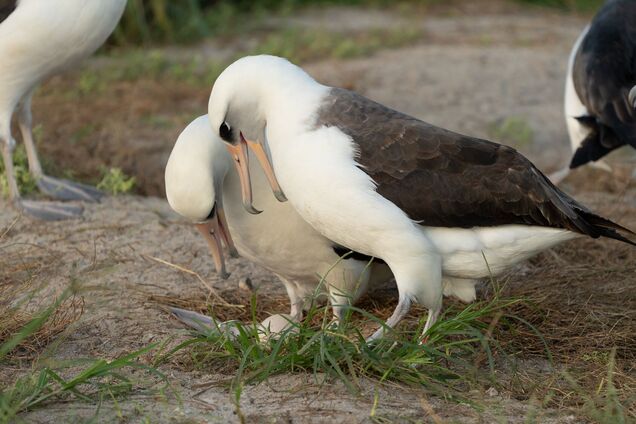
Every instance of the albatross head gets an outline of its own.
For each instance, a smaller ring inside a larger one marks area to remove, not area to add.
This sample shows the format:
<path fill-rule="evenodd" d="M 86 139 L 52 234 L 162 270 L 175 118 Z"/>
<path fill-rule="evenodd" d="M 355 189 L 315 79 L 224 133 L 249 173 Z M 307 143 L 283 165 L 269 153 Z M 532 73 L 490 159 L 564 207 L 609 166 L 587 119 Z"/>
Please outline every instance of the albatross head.
<path fill-rule="evenodd" d="M 201 116 L 188 125 L 177 139 L 166 166 L 165 175 L 166 196 L 170 205 L 176 212 L 193 222 L 207 240 L 218 273 L 225 279 L 230 275 L 226 272 L 222 251 L 222 241 L 232 256 L 238 256 L 227 225 L 222 200 L 222 187 L 225 176 L 231 167 L 231 160 L 225 150 L 224 145 L 211 129 L 207 116 Z"/>
<path fill-rule="evenodd" d="M 269 114 L 283 111 L 288 112 L 279 102 L 282 91 L 288 96 L 302 96 L 303 88 L 317 83 L 300 68 L 283 58 L 265 55 L 243 57 L 225 69 L 217 79 L 212 90 L 208 111 L 212 128 L 224 142 L 233 159 L 241 180 L 243 203 L 249 213 L 259 213 L 252 205 L 252 193 L 249 173 L 247 149 L 251 148 L 263 169 L 276 198 L 280 201 L 287 200 L 276 178 L 270 158 L 267 153 L 267 143 L 265 131 Z"/>

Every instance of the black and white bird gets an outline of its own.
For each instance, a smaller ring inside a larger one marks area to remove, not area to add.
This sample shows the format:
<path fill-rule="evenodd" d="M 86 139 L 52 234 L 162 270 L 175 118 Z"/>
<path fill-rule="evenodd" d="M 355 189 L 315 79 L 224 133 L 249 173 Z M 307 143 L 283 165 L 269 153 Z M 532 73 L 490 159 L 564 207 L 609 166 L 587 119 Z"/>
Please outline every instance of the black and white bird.
<path fill-rule="evenodd" d="M 42 80 L 75 64 L 95 51 L 113 31 L 125 8 L 126 0 L 19 0 L 1 3 L 0 12 L 0 101 L 0 145 L 5 166 L 10 199 L 14 206 L 28 214 L 41 219 L 54 220 L 69 218 L 81 214 L 81 207 L 61 203 L 21 200 L 13 170 L 12 157 L 16 143 L 11 133 L 11 120 L 15 112 L 27 153 L 30 173 L 35 177 L 40 191 L 58 200 L 72 200 L 97 201 L 101 193 L 89 186 L 51 177 L 44 174 L 38 157 L 32 131 L 31 99 L 34 91 Z"/>
<path fill-rule="evenodd" d="M 567 176 L 570 170 L 589 163 L 597 167 L 607 170 L 612 169 L 601 159 L 612 151 L 623 146 L 630 146 L 636 149 L 636 0 L 608 0 L 589 25 L 585 28 L 575 43 L 569 58 L 565 92 L 565 115 L 573 156 L 568 167 L 550 176 L 555 183 Z"/>
<path fill-rule="evenodd" d="M 209 117 L 212 128 L 219 133 L 244 175 L 248 174 L 246 146 L 260 152 L 261 165 L 276 177 L 272 188 L 281 197 L 286 196 L 297 212 L 321 234 L 346 248 L 384 260 L 394 274 L 399 292 L 399 303 L 385 326 L 393 328 L 404 316 L 414 301 L 429 309 L 425 333 L 438 318 L 442 305 L 443 279 L 459 290 L 474 290 L 474 280 L 499 273 L 541 251 L 557 244 L 580 236 L 607 237 L 634 244 L 618 232 L 632 233 L 623 227 L 592 212 L 554 186 L 530 161 L 510 147 L 450 132 L 388 108 L 353 92 L 319 84 L 300 68 L 281 58 L 270 56 L 253 56 L 240 59 L 228 67 L 215 82 L 209 102 Z M 384 326 L 370 336 L 371 340 L 384 335 Z M 249 192 L 248 179 L 242 177 L 243 193 Z"/>
<path fill-rule="evenodd" d="M 288 203 L 278 202 L 272 195 L 265 175 L 254 159 L 249 169 L 256 204 L 264 210 L 259 214 L 248 213 L 243 206 L 239 176 L 234 170 L 233 161 L 218 134 L 211 129 L 207 115 L 196 119 L 185 128 L 178 138 L 169 158 L 165 172 L 166 197 L 175 211 L 195 224 L 207 241 L 219 275 L 227 277 L 222 249 L 224 243 L 231 252 L 237 252 L 242 256 L 276 274 L 284 284 L 291 301 L 290 319 L 297 321 L 302 317 L 302 313 L 316 295 L 328 290 L 336 322 L 342 319 L 347 305 L 352 301 L 356 301 L 367 289 L 389 280 L 392 274 L 386 265 L 355 255 L 344 256 L 349 252 L 321 235 L 302 219 Z M 174 311 L 181 318 L 188 318 L 192 314 Z"/>

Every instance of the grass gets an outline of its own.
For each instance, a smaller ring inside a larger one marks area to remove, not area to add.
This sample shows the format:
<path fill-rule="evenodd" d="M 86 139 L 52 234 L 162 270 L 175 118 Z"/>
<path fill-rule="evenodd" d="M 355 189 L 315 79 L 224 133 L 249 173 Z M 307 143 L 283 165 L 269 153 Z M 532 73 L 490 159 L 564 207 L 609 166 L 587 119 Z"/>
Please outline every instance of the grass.
<path fill-rule="evenodd" d="M 592 12 L 598 10 L 604 2 L 604 0 L 516 0 L 519 2 L 539 6 L 559 9 L 578 12 Z"/>
<path fill-rule="evenodd" d="M 284 57 L 295 63 L 303 63 L 311 60 L 352 58 L 368 56 L 379 50 L 406 45 L 422 38 L 423 34 L 419 28 L 406 28 L 397 29 L 361 31 L 357 33 L 351 34 L 311 30 L 303 30 L 296 28 L 273 32 L 266 36 L 257 47 L 247 53 L 249 54 L 269 54 Z"/>
<path fill-rule="evenodd" d="M 139 44 L 174 42 L 180 43 L 189 42 L 212 36 L 237 34 L 260 20 L 262 16 L 274 14 L 288 14 L 298 11 L 301 7 L 331 5 L 356 5 L 373 6 L 391 4 L 386 0 L 309 0 L 259 0 L 255 1 L 243 0 L 184 0 L 178 3 L 165 0 L 129 0 L 124 16 L 111 41 L 119 45 L 135 45 Z"/>
<path fill-rule="evenodd" d="M 625 402 L 621 398 L 620 391 L 615 384 L 616 369 L 616 348 L 611 350 L 607 363 L 607 375 L 600 382 L 598 388 L 595 392 L 588 394 L 570 374 L 566 374 L 566 377 L 574 391 L 579 393 L 583 404 L 582 408 L 588 417 L 597 422 L 602 423 L 623 424 L 636 421 L 633 410 L 630 413 L 629 405 L 633 406 L 636 402 L 636 393 L 632 393 Z"/>
<path fill-rule="evenodd" d="M 270 0 L 183 0 L 179 2 L 171 2 L 167 0 L 129 0 L 124 16 L 113 37 L 113 43 L 120 45 L 137 45 L 141 43 L 191 42 L 207 37 L 239 33 L 252 25 L 266 15 L 296 13 L 303 8 L 309 7 L 340 6 L 380 7 L 401 7 L 405 5 L 421 5 L 440 3 L 440 0 L 402 0 L 393 2 L 388 0 L 284 0 L 280 1 Z M 602 6 L 603 0 L 509 0 L 511 1 L 577 12 L 591 12 Z"/>
<path fill-rule="evenodd" d="M 127 176 L 120 168 L 112 167 L 114 168 L 103 168 L 101 174 L 101 178 L 96 187 L 112 195 L 125 194 L 132 192 L 136 184 L 136 177 Z M 14 152 L 14 168 L 19 190 L 21 195 L 28 195 L 37 192 L 37 181 L 29 172 L 27 156 L 23 145 L 19 143 Z M 9 195 L 8 184 L 3 163 L 0 157 L 0 193 L 6 197 Z M 66 173 L 66 177 L 72 177 L 72 173 Z"/>
<path fill-rule="evenodd" d="M 179 361 L 186 369 L 225 374 L 235 404 L 240 405 L 240 396 L 245 385 L 264 381 L 277 374 L 311 373 L 319 386 L 341 382 L 354 394 L 370 384 L 395 384 L 429 392 L 453 401 L 471 402 L 474 408 L 486 407 L 482 398 L 470 398 L 471 389 L 479 391 L 489 387 L 535 406 L 529 410 L 526 422 L 542 422 L 547 408 L 604 423 L 634 422 L 636 418 L 636 388 L 628 347 L 634 332 L 627 316 L 617 321 L 614 301 L 602 302 L 602 309 L 583 292 L 582 305 L 573 293 L 568 300 L 569 310 L 563 310 L 564 285 L 577 294 L 580 290 L 576 282 L 568 281 L 566 277 L 602 281 L 622 281 L 634 272 L 631 265 L 620 265 L 627 259 L 619 253 L 623 246 L 611 244 L 610 248 L 597 246 L 613 264 L 598 265 L 609 270 L 581 274 L 576 261 L 564 259 L 561 255 L 578 255 L 582 249 L 563 249 L 541 260 L 543 265 L 525 277 L 528 294 L 521 298 L 504 298 L 507 285 L 503 284 L 486 297 L 491 299 L 464 307 L 451 302 L 444 316 L 431 330 L 429 342 L 421 347 L 417 341 L 424 322 L 410 318 L 384 341 L 372 346 L 365 345 L 362 334 L 379 324 L 374 316 L 388 316 L 393 306 L 384 301 L 381 309 L 369 303 L 350 309 L 350 318 L 340 327 L 330 327 L 331 312 L 328 307 L 313 307 L 305 320 L 280 338 L 261 343 L 257 326 L 265 310 L 280 310 L 283 305 L 252 305 L 251 310 L 234 312 L 233 317 L 250 323 L 238 325 L 239 336 L 231 337 L 216 332 L 191 338 L 163 357 L 165 361 L 181 354 Z M 205 311 L 216 311 L 204 303 L 175 305 Z M 532 358 L 549 361 L 550 372 L 532 365 Z M 550 271 L 552 266 L 558 267 L 552 274 L 533 276 L 535 272 Z M 548 337 L 540 336 L 537 325 L 549 332 Z M 613 298 L 615 289 L 606 288 L 605 296 Z M 623 346 L 617 351 L 611 349 L 611 342 Z M 591 249 L 590 254 L 603 263 L 598 253 Z M 227 296 L 228 302 L 241 304 L 239 300 Z M 610 329 L 602 330 L 607 319 Z M 600 337 L 593 328 L 606 334 Z M 563 261 L 573 264 L 565 268 Z"/>
<path fill-rule="evenodd" d="M 462 308 L 450 307 L 443 316 L 429 331 L 427 344 L 420 344 L 421 331 L 425 322 L 421 320 L 411 323 L 406 330 L 390 331 L 385 339 L 370 345 L 366 343 L 361 330 L 382 325 L 382 321 L 363 309 L 350 306 L 349 317 L 341 324 L 335 327 L 331 322 L 332 313 L 330 306 L 318 307 L 314 305 L 300 324 L 296 323 L 279 337 L 271 337 L 266 343 L 260 340 L 256 301 L 252 301 L 252 319 L 250 324 L 237 323 L 238 336 L 234 337 L 226 333 L 212 330 L 208 335 L 198 335 L 180 344 L 161 359 L 165 360 L 187 348 L 194 368 L 232 375 L 229 386 L 237 395 L 245 384 L 261 382 L 275 375 L 290 373 L 310 373 L 315 376 L 322 375 L 341 382 L 353 393 L 359 392 L 362 381 L 372 380 L 378 383 L 394 382 L 420 389 L 424 389 L 448 399 L 462 400 L 466 391 L 487 380 L 489 384 L 495 384 L 490 373 L 495 370 L 491 335 L 493 325 L 505 325 L 516 318 L 505 316 L 504 311 L 521 300 L 495 298 L 489 301 L 472 304 Z M 479 356 L 488 365 L 484 368 L 475 362 Z"/>
<path fill-rule="evenodd" d="M 13 159 L 14 167 L 14 172 L 20 194 L 27 195 L 37 191 L 37 184 L 36 180 L 29 171 L 27 155 L 23 144 L 19 144 L 14 151 Z M 9 187 L 3 160 L 0 157 L 0 192 L 4 197 L 8 197 L 9 193 Z"/>
<path fill-rule="evenodd" d="M 422 393 L 432 394 L 452 402 L 467 403 L 477 410 L 489 407 L 478 394 L 486 388 L 495 387 L 499 393 L 512 394 L 502 360 L 514 362 L 517 343 L 528 344 L 528 331 L 543 345 L 547 341 L 516 312 L 529 307 L 525 299 L 504 297 L 500 294 L 505 288 L 497 288 L 488 300 L 465 306 L 453 302 L 448 305 L 442 318 L 430 331 L 428 343 L 420 346 L 419 339 L 423 321 L 413 316 L 424 316 L 421 308 L 384 340 L 369 347 L 362 336 L 381 323 L 374 316 L 387 316 L 393 306 L 384 300 L 380 309 L 370 300 L 356 308 L 350 308 L 347 320 L 339 327 L 330 326 L 331 308 L 314 305 L 296 329 L 264 343 L 259 338 L 257 323 L 274 308 L 280 309 L 287 299 L 278 299 L 279 304 L 257 303 L 255 296 L 251 295 L 251 307 L 231 310 L 227 316 L 244 320 L 245 324 L 237 324 L 240 336 L 233 338 L 213 333 L 194 336 L 172 348 L 160 348 L 154 344 L 110 360 L 95 358 L 75 358 L 62 362 L 45 357 L 36 359 L 27 371 L 17 378 L 0 383 L 0 422 L 17 422 L 21 413 L 57 403 L 86 403 L 95 409 L 95 420 L 102 406 L 123 405 L 132 394 L 155 392 L 156 383 L 168 388 L 170 382 L 158 369 L 182 368 L 214 375 L 224 374 L 228 395 L 240 413 L 241 398 L 246 385 L 259 383 L 279 374 L 313 374 L 315 384 L 328 390 L 329 385 L 340 382 L 352 393 L 357 394 L 370 385 L 407 388 Z M 555 376 L 538 375 L 524 385 L 550 386 L 550 390 L 540 404 L 529 413 L 526 422 L 542 422 L 545 407 L 559 407 L 561 413 L 571 407 L 576 414 L 602 423 L 633 422 L 634 391 L 617 378 L 622 372 L 615 359 L 617 353 L 600 350 L 586 355 L 587 360 L 607 369 L 591 390 L 576 368 L 554 371 Z M 54 320 L 55 316 L 77 292 L 69 291 L 17 329 L 2 333 L 10 335 L 0 339 L 0 367 L 25 362 L 19 350 Z M 139 382 L 135 374 L 138 369 L 151 377 L 151 382 Z M 229 289 L 221 295 L 232 304 L 240 303 L 231 297 L 236 290 Z M 368 413 L 376 419 L 391 422 L 374 409 Z M 217 307 L 220 313 L 227 314 L 227 307 Z M 548 380 L 562 379 L 558 387 Z M 197 308 L 206 310 L 208 300 Z M 269 301 L 264 292 L 259 298 Z"/>
<path fill-rule="evenodd" d="M 490 125 L 489 130 L 490 137 L 495 141 L 518 148 L 522 148 L 531 146 L 534 140 L 534 131 L 527 121 L 520 117 L 511 116 Z"/>
<path fill-rule="evenodd" d="M 376 29 L 359 31 L 354 33 L 343 33 L 318 30 L 303 30 L 296 28 L 270 30 L 254 35 L 253 46 L 246 49 L 240 49 L 227 58 L 205 59 L 199 55 L 191 55 L 186 59 L 171 57 L 157 49 L 136 49 L 112 52 L 111 56 L 113 61 L 96 68 L 85 69 L 78 77 L 78 84 L 64 94 L 71 99 L 101 94 L 111 90 L 113 84 L 143 80 L 170 81 L 188 84 L 197 87 L 209 87 L 222 71 L 235 60 L 246 55 L 261 54 L 269 54 L 283 56 L 297 63 L 326 59 L 342 59 L 368 56 L 382 49 L 397 47 L 413 43 L 423 37 L 422 31 L 417 28 Z"/>
<path fill-rule="evenodd" d="M 65 402 L 76 400 L 97 404 L 107 400 L 113 400 L 127 396 L 135 390 L 139 391 L 138 383 L 129 376 L 131 370 L 140 370 L 152 376 L 154 380 L 149 386 L 161 380 L 167 386 L 167 378 L 155 368 L 145 364 L 141 358 L 156 348 L 158 344 L 153 344 L 111 360 L 88 358 L 75 358 L 64 362 L 39 359 L 33 363 L 32 369 L 11 382 L 7 381 L 0 382 L 0 424 L 19 422 L 19 413 L 33 410 L 50 402 Z M 15 363 L 16 351 L 31 339 L 44 332 L 49 332 L 45 328 L 76 293 L 73 289 L 67 289 L 48 307 L 36 314 L 25 324 L 14 331 L 8 331 L 6 316 L 17 313 L 13 308 L 3 312 L 3 320 L 0 324 L 0 335 L 8 336 L 0 340 L 0 367 Z M 52 362 L 56 365 L 41 365 Z"/>
<path fill-rule="evenodd" d="M 116 195 L 130 193 L 135 188 L 136 178 L 127 176 L 120 168 L 106 168 L 102 170 L 102 176 L 101 181 L 97 184 L 96 188 L 112 195 Z"/>

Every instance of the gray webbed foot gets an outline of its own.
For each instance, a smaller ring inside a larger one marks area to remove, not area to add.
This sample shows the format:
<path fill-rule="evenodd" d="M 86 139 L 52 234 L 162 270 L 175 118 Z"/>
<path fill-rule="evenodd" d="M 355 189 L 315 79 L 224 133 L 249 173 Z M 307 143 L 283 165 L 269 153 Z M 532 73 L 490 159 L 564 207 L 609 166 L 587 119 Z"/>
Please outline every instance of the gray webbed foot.
<path fill-rule="evenodd" d="M 43 193 L 58 200 L 67 201 L 79 201 L 98 202 L 104 195 L 104 193 L 91 186 L 79 183 L 73 182 L 63 179 L 59 179 L 44 175 L 38 179 L 37 183 L 40 190 Z"/>
<path fill-rule="evenodd" d="M 226 322 L 220 322 L 208 316 L 195 312 L 174 307 L 170 307 L 171 314 L 174 314 L 177 319 L 191 328 L 204 335 L 228 333 L 232 336 L 236 336 L 240 333 L 232 321 Z"/>
<path fill-rule="evenodd" d="M 82 215 L 83 209 L 81 206 L 66 204 L 62 204 L 54 202 L 33 201 L 27 200 L 20 200 L 16 206 L 25 213 L 35 218 L 46 221 L 56 221 L 77 218 Z"/>

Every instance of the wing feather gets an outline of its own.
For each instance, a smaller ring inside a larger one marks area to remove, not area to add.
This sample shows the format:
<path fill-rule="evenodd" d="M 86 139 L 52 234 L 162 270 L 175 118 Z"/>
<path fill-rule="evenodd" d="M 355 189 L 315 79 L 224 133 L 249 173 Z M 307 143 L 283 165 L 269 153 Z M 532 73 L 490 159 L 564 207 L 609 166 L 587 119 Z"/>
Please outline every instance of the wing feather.
<path fill-rule="evenodd" d="M 510 224 L 535 225 L 566 229 L 596 237 L 605 235 L 605 230 L 587 220 L 586 215 L 597 216 L 553 185 L 532 163 L 513 148 L 442 129 L 388 108 L 350 91 L 333 88 L 318 112 L 316 126 L 336 126 L 357 144 L 359 155 L 356 162 L 377 183 L 377 191 L 407 213 L 411 219 L 430 226 L 457 227 L 497 226 Z M 622 228 L 606 219 L 602 227 Z"/>

